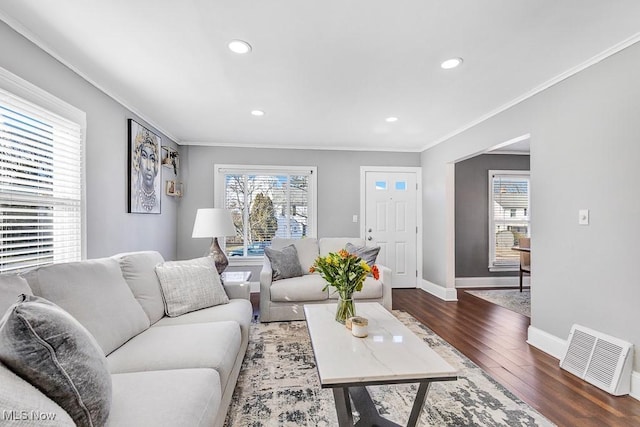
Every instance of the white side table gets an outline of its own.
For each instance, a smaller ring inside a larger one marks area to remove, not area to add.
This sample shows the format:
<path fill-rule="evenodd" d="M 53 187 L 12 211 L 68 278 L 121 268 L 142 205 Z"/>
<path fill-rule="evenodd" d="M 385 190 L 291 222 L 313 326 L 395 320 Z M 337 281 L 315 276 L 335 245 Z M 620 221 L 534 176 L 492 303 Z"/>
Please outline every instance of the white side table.
<path fill-rule="evenodd" d="M 235 283 L 247 283 L 250 281 L 252 273 L 251 271 L 226 271 L 222 273 L 221 278 L 223 282 L 228 284 Z"/>
<path fill-rule="evenodd" d="M 251 290 L 251 282 L 250 284 L 251 275 L 251 271 L 231 271 L 221 273 L 221 280 L 230 299 L 231 298 L 241 298 L 250 300 Z"/>

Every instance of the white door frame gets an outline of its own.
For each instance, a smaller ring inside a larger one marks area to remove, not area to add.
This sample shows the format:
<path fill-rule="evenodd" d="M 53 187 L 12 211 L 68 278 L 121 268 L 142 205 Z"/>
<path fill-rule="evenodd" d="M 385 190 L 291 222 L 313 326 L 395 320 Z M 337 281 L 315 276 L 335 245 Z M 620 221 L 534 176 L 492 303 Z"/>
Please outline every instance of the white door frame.
<path fill-rule="evenodd" d="M 400 166 L 396 167 L 390 166 L 360 166 L 360 215 L 359 219 L 360 225 L 360 238 L 366 239 L 366 225 L 364 219 L 366 215 L 365 197 L 366 191 L 366 172 L 389 172 L 412 173 L 416 173 L 416 182 L 418 187 L 416 205 L 416 223 L 418 228 L 416 246 L 416 266 L 418 274 L 416 282 L 417 288 L 420 288 L 423 280 L 422 271 L 423 273 L 423 249 L 422 244 L 423 238 L 422 199 L 422 167 L 406 167 Z"/>

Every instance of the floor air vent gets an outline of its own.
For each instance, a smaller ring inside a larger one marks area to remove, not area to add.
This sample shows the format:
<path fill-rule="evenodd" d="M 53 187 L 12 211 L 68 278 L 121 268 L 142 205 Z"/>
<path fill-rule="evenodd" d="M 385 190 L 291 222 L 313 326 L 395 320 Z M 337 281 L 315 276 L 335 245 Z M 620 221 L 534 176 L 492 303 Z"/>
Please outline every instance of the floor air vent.
<path fill-rule="evenodd" d="M 600 333 L 579 325 L 573 325 L 570 333 L 566 352 L 560 362 L 560 367 L 602 389 L 614 395 L 621 395 L 628 394 L 630 390 L 631 374 L 633 355 L 633 348 L 631 343 Z"/>

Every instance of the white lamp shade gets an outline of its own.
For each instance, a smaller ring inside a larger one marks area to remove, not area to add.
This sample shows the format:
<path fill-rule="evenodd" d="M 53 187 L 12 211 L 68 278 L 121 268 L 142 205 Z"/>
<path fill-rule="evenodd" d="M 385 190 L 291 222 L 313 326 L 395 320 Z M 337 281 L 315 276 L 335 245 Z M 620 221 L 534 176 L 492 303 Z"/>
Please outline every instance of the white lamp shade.
<path fill-rule="evenodd" d="M 203 209 L 198 209 L 197 212 L 192 234 L 192 238 L 211 238 L 216 237 L 231 236 L 235 235 L 236 231 L 232 220 L 231 211 L 220 208 L 205 208 Z"/>

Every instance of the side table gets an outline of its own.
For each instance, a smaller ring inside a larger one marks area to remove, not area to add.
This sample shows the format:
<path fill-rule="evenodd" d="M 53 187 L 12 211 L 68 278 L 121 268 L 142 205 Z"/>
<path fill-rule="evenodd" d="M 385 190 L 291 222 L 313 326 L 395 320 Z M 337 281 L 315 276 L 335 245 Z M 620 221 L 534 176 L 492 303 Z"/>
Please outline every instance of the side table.
<path fill-rule="evenodd" d="M 221 280 L 225 283 L 246 283 L 250 281 L 252 275 L 252 271 L 226 271 L 221 274 Z"/>
<path fill-rule="evenodd" d="M 231 298 L 241 298 L 250 300 L 251 284 L 250 285 L 251 271 L 231 271 L 221 273 L 221 281 L 230 299 Z"/>

